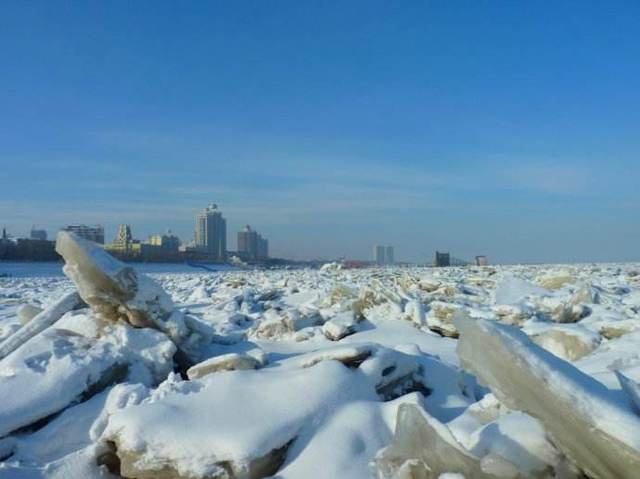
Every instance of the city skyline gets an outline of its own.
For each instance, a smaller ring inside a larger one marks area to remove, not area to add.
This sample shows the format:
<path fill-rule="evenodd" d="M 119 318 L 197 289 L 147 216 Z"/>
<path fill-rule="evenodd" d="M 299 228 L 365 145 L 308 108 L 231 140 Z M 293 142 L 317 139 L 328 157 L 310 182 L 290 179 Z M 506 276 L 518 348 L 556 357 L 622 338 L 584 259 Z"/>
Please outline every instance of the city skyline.
<path fill-rule="evenodd" d="M 482 253 L 499 263 L 637 260 L 640 225 L 636 220 L 640 197 L 634 176 L 640 154 L 640 101 L 636 85 L 640 72 L 639 4 L 630 2 L 623 8 L 590 1 L 542 6 L 500 2 L 467 2 L 463 8 L 447 2 L 392 3 L 375 1 L 343 5 L 285 1 L 276 8 L 266 3 L 191 4 L 180 9 L 158 1 L 151 12 L 145 5 L 101 3 L 66 9 L 46 2 L 15 2 L 4 5 L 0 33 L 4 67 L 0 82 L 0 222 L 13 231 L 27 232 L 33 222 L 49 230 L 74 222 L 99 223 L 112 232 L 121 223 L 131 223 L 142 237 L 170 228 L 181 237 L 191 237 L 193 210 L 215 198 L 224 206 L 230 232 L 252 223 L 273 241 L 273 255 L 298 259 L 342 256 L 367 259 L 373 241 L 398 247 L 398 261 L 421 261 L 439 248 L 468 259 Z"/>

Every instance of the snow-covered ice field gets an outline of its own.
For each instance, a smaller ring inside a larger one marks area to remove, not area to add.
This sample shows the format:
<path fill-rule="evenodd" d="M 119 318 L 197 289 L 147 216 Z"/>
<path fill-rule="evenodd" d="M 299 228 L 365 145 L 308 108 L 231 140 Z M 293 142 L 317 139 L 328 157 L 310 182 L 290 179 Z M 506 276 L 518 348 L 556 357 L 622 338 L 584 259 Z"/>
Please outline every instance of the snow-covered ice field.
<path fill-rule="evenodd" d="M 0 478 L 69 478 L 118 477 L 157 478 L 460 478 L 640 478 L 640 264 L 606 264 L 445 268 L 378 268 L 348 271 L 331 264 L 320 270 L 264 271 L 151 275 L 151 282 L 69 234 L 62 246 L 70 278 L 0 278 Z"/>

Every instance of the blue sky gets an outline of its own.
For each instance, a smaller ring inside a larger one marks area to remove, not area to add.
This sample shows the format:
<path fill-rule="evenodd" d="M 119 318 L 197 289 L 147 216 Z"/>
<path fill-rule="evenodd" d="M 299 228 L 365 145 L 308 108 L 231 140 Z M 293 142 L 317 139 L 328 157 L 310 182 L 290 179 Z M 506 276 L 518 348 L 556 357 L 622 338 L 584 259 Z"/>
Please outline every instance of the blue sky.
<path fill-rule="evenodd" d="M 253 2 L 3 2 L 0 6 L 0 223 L 16 234 L 25 234 L 33 223 L 53 231 L 70 222 L 103 223 L 111 239 L 118 223 L 129 222 L 138 238 L 170 228 L 184 239 L 192 238 L 194 213 L 210 202 L 218 202 L 228 221 L 230 247 L 235 247 L 235 231 L 248 222 L 270 239 L 273 255 L 299 258 L 344 256 L 368 259 L 373 243 L 394 244 L 399 260 L 430 260 L 436 247 L 466 259 L 480 253 L 497 262 L 640 260 L 640 188 L 640 2 L 552 2 L 470 1 L 384 2 L 374 0 L 342 2 L 259 1 Z"/>

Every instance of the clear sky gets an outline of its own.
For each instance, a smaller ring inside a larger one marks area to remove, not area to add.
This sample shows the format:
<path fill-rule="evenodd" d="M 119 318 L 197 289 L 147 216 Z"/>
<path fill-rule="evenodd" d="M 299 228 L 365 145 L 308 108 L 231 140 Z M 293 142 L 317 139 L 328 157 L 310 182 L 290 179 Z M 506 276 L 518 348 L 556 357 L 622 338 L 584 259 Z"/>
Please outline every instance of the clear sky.
<path fill-rule="evenodd" d="M 19 1 L 0 3 L 0 223 L 19 236 L 36 224 L 53 232 L 66 223 L 104 223 L 110 240 L 119 222 L 131 222 L 135 238 L 170 228 L 185 240 L 193 236 L 193 215 L 211 201 L 218 203 L 228 221 L 230 247 L 235 247 L 235 232 L 247 222 L 270 239 L 273 255 L 296 258 L 346 256 L 368 260 L 373 243 L 394 244 L 398 260 L 430 260 L 436 247 L 465 259 L 483 253 L 496 262 L 640 260 L 640 1 L 517 2 L 513 1 L 334 1 L 123 2 Z"/>

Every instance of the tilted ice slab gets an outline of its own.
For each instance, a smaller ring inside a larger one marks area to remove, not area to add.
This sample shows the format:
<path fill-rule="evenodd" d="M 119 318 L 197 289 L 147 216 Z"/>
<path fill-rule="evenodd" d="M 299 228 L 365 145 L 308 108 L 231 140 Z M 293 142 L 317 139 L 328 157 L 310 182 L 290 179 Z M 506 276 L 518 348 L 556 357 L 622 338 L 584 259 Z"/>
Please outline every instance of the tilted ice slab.
<path fill-rule="evenodd" d="M 493 479 L 509 477 L 508 473 L 513 472 L 515 467 L 505 459 L 493 458 L 483 466 L 482 459 L 465 449 L 456 439 L 446 425 L 442 423 L 415 404 L 404 404 L 399 406 L 395 433 L 392 443 L 375 456 L 375 469 L 379 479 L 411 478 L 438 479 L 442 474 L 453 472 L 461 474 L 465 477 L 476 479 Z M 507 471 L 507 474 L 495 474 L 485 469 L 492 469 L 500 471 Z M 409 468 L 413 474 L 408 473 Z"/>
<path fill-rule="evenodd" d="M 184 318 L 175 310 L 172 300 L 157 283 L 147 276 L 137 273 L 132 267 L 117 260 L 97 245 L 68 232 L 59 231 L 55 249 L 65 260 L 64 272 L 76 285 L 80 296 L 103 320 L 124 322 L 136 327 L 149 327 L 161 330 L 178 344 L 182 343 L 188 335 L 189 331 L 184 322 Z"/>
<path fill-rule="evenodd" d="M 463 367 L 473 372 L 481 382 L 490 387 L 495 396 L 509 408 L 523 411 L 540 420 L 557 446 L 591 477 L 605 479 L 635 477 L 640 469 L 640 420 L 623 404 L 617 401 L 616 396 L 599 382 L 538 346 L 522 332 L 514 328 L 485 320 L 471 320 L 462 313 L 454 321 L 461 334 L 457 350 Z"/>
<path fill-rule="evenodd" d="M 262 477 L 275 473 L 285 457 L 286 449 L 305 427 L 312 427 L 341 405 L 354 400 L 377 400 L 375 389 L 365 377 L 335 361 L 323 361 L 313 367 L 296 370 L 282 370 L 268 368 L 260 370 L 218 372 L 196 381 L 182 383 L 160 397 L 126 409 L 113 415 L 102 439 L 115 442 L 121 462 L 123 475 L 142 478 L 161 477 L 194 478 L 225 477 L 228 471 L 231 476 L 239 478 Z"/>
<path fill-rule="evenodd" d="M 627 395 L 632 405 L 637 413 L 640 414 L 640 384 L 634 381 L 619 371 L 615 371 L 616 376 L 623 390 Z"/>
<path fill-rule="evenodd" d="M 4 358 L 20 347 L 23 344 L 52 325 L 62 317 L 66 313 L 83 303 L 76 292 L 72 292 L 67 294 L 53 304 L 53 305 L 37 314 L 33 318 L 0 344 L 0 360 Z"/>

